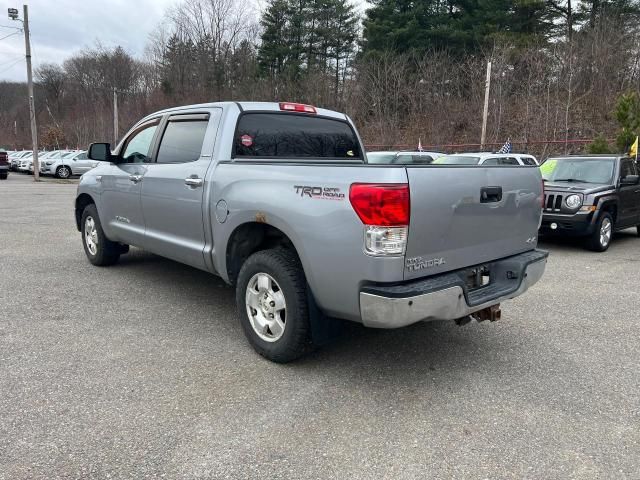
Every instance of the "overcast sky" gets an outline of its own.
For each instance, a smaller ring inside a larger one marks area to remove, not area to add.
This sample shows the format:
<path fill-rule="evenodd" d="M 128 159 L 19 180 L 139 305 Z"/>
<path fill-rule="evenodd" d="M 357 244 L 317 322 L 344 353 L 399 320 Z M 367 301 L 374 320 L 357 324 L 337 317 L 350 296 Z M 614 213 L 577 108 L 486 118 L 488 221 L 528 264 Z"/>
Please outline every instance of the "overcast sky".
<path fill-rule="evenodd" d="M 139 56 L 143 54 L 149 35 L 163 19 L 166 9 L 175 4 L 177 0 L 28 0 L 32 47 L 33 67 L 50 62 L 60 63 L 76 51 L 87 46 L 94 46 L 97 40 L 106 47 L 121 45 L 132 55 Z M 24 58 L 24 36 L 20 33 L 6 38 L 2 38 L 18 31 L 6 27 L 18 27 L 20 23 L 7 18 L 7 7 L 13 7 L 19 9 L 21 19 L 23 0 L 11 1 L 0 4 L 0 80 L 26 81 L 26 68 Z M 362 10 L 365 0 L 354 1 Z M 253 0 L 258 4 L 263 4 L 264 0 Z"/>

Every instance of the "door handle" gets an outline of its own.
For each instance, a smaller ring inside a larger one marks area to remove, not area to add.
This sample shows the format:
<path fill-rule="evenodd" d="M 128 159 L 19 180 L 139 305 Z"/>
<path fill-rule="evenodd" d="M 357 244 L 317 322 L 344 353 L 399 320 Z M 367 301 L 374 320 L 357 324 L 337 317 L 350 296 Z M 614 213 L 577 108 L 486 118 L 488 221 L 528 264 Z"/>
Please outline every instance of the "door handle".
<path fill-rule="evenodd" d="M 191 187 L 201 187 L 203 184 L 203 179 L 196 177 L 189 177 L 184 179 L 185 184 Z"/>
<path fill-rule="evenodd" d="M 502 200 L 502 187 L 498 186 L 488 186 L 481 188 L 481 192 L 480 199 L 481 203 L 489 203 L 498 202 Z"/>
<path fill-rule="evenodd" d="M 134 183 L 136 184 L 142 181 L 143 175 L 133 174 L 129 176 L 129 180 Z"/>

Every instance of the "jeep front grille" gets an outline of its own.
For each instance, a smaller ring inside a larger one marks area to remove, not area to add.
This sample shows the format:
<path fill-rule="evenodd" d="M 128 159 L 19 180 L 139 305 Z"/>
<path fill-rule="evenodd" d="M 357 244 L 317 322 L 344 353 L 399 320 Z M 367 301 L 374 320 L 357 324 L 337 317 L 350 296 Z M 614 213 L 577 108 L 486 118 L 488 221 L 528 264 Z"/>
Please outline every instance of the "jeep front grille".
<path fill-rule="evenodd" d="M 554 211 L 558 212 L 561 211 L 563 196 L 560 194 L 546 194 L 545 197 L 545 206 L 544 211 Z"/>

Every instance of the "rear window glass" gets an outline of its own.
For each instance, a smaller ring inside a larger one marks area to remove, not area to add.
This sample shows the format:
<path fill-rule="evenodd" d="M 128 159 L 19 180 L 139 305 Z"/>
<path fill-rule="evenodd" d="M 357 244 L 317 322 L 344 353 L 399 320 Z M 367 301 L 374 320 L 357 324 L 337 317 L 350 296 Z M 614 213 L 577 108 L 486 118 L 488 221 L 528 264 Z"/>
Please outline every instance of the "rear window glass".
<path fill-rule="evenodd" d="M 362 158 L 357 138 L 354 131 L 346 122 L 320 117 L 304 115 L 269 113 L 248 113 L 241 116 L 237 128 L 234 144 L 235 157 L 289 158 L 294 159 L 329 159 L 350 160 Z"/>

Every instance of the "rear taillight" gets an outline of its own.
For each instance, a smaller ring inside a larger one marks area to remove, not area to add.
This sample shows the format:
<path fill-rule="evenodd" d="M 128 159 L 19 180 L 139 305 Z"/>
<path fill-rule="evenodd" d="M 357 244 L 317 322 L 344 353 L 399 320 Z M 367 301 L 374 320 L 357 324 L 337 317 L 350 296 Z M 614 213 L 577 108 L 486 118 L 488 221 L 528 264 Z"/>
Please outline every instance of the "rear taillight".
<path fill-rule="evenodd" d="M 280 110 L 287 111 L 304 113 L 317 114 L 316 109 L 314 106 L 296 103 L 282 102 L 278 105 L 280 106 Z"/>
<path fill-rule="evenodd" d="M 545 182 L 543 179 L 542 184 L 542 189 L 541 202 L 541 206 L 543 210 L 545 207 Z"/>
<path fill-rule="evenodd" d="M 365 251 L 372 255 L 401 255 L 405 253 L 410 217 L 410 199 L 409 188 L 407 184 L 374 184 L 358 183 L 351 185 L 349 198 L 354 210 L 365 226 Z"/>

